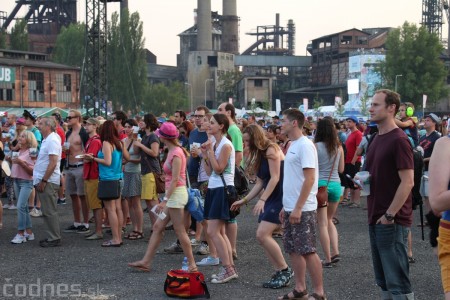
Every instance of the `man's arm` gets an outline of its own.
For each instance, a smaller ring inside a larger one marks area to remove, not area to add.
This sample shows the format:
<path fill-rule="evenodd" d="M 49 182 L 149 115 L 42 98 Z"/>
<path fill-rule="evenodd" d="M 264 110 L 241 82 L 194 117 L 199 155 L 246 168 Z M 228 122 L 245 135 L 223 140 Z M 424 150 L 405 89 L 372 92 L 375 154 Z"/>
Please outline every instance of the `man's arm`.
<path fill-rule="evenodd" d="M 241 164 L 243 157 L 243 152 L 237 151 L 235 153 L 235 165 L 239 167 Z"/>
<path fill-rule="evenodd" d="M 393 200 L 391 204 L 387 210 L 386 213 L 394 215 L 400 210 L 406 201 L 414 185 L 414 169 L 404 169 L 398 171 L 399 176 L 401 181 Z M 383 215 L 377 223 L 387 224 L 391 224 L 391 222 L 387 221 Z"/>
<path fill-rule="evenodd" d="M 315 169 L 313 168 L 304 168 L 303 171 L 305 179 L 298 199 L 297 201 L 294 209 L 289 217 L 290 221 L 292 224 L 296 223 L 300 223 L 302 209 L 310 193 L 315 181 Z"/>

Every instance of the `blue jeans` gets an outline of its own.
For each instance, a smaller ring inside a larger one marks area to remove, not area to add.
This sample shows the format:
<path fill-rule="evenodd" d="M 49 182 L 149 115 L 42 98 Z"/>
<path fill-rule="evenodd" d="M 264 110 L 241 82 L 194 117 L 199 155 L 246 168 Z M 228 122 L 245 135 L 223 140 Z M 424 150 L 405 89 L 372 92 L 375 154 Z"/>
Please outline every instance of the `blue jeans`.
<path fill-rule="evenodd" d="M 407 239 L 410 228 L 396 224 L 388 225 L 379 224 L 375 225 L 369 225 L 369 230 L 371 247 L 373 264 L 377 286 L 381 286 L 383 299 L 391 299 L 395 300 L 406 299 L 415 299 L 413 294 L 409 277 L 409 266 L 407 252 Z"/>
<path fill-rule="evenodd" d="M 14 191 L 17 198 L 17 203 L 18 225 L 18 230 L 24 230 L 32 227 L 30 215 L 29 216 L 28 200 L 33 188 L 33 180 L 29 180 L 14 178 Z"/>

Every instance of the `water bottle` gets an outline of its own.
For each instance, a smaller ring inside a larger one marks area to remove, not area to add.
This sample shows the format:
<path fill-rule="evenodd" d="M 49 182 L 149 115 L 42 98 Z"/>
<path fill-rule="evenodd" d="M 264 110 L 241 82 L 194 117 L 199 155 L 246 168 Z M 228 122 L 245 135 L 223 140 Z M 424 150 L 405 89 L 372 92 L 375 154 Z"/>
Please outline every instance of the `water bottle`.
<path fill-rule="evenodd" d="M 182 268 L 180 268 L 184 271 L 188 271 L 189 269 L 187 257 L 184 257 L 182 264 Z"/>

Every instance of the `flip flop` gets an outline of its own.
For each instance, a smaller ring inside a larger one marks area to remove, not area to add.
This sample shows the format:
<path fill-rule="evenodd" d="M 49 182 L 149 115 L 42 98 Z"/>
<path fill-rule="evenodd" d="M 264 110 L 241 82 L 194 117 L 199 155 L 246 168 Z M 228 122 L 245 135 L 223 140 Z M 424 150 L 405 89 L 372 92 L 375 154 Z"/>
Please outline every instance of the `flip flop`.
<path fill-rule="evenodd" d="M 143 233 L 142 232 L 134 231 L 128 235 L 127 238 L 130 240 L 136 240 L 143 239 L 144 237 Z"/>
<path fill-rule="evenodd" d="M 137 270 L 145 272 L 150 272 L 150 268 L 146 266 L 134 263 L 128 263 L 128 266 Z"/>
<path fill-rule="evenodd" d="M 113 240 L 110 240 L 106 242 L 101 245 L 103 247 L 121 247 L 123 243 L 115 244 L 111 241 Z"/>

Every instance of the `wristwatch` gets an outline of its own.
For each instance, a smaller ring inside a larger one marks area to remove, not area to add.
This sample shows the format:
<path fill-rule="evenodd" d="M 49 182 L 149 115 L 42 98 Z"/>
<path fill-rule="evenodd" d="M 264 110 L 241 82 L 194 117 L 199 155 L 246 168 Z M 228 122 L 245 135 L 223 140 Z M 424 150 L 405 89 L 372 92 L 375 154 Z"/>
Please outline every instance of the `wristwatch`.
<path fill-rule="evenodd" d="M 386 212 L 384 215 L 387 221 L 391 222 L 394 221 L 394 217 L 395 217 L 394 215 Z"/>

